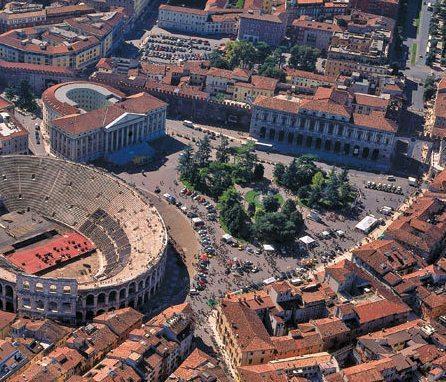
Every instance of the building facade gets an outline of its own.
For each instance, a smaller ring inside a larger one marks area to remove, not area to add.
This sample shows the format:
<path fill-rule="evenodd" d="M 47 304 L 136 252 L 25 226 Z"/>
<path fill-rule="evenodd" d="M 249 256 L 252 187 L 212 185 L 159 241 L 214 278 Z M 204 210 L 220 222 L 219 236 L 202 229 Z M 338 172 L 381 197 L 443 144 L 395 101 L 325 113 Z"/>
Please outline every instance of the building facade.
<path fill-rule="evenodd" d="M 350 108 L 330 100 L 320 100 L 316 99 L 308 100 L 259 97 L 254 104 L 250 130 L 250 135 L 261 142 L 270 144 L 276 149 L 287 152 L 309 152 L 324 156 L 338 163 L 362 166 L 374 166 L 380 168 L 388 168 L 394 151 L 395 135 L 397 129 L 395 123 L 385 118 L 382 113 L 372 113 L 368 115 L 353 113 Z"/>
<path fill-rule="evenodd" d="M 26 129 L 8 112 L 0 112 L 0 155 L 24 154 L 28 154 L 29 150 L 28 145 L 28 133 Z"/>
<path fill-rule="evenodd" d="M 166 104 L 147 93 L 141 93 L 127 97 L 119 91 L 113 88 L 86 82 L 75 82 L 52 86 L 42 95 L 44 120 L 44 125 L 50 132 L 51 151 L 56 155 L 75 161 L 84 162 L 100 158 L 129 146 L 161 137 L 165 134 Z"/>
<path fill-rule="evenodd" d="M 285 36 L 286 23 L 282 19 L 285 15 L 279 15 L 261 14 L 260 12 L 252 11 L 240 15 L 239 25 L 239 29 L 237 37 L 240 40 L 246 40 L 254 43 L 263 42 L 275 47 L 281 43 Z"/>

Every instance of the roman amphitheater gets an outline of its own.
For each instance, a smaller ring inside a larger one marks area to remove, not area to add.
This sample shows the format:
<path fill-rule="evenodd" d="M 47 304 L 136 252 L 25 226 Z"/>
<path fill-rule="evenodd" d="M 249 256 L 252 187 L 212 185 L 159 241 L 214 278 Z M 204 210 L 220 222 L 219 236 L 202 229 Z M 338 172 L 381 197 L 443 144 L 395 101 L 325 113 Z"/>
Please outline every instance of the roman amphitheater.
<path fill-rule="evenodd" d="M 106 311 L 129 306 L 141 309 L 156 293 L 164 273 L 166 260 L 167 233 L 162 219 L 155 208 L 149 205 L 138 191 L 115 177 L 95 168 L 58 159 L 28 156 L 2 156 L 0 160 L 0 309 L 17 312 L 25 317 L 48 317 L 70 323 L 80 323 Z"/>

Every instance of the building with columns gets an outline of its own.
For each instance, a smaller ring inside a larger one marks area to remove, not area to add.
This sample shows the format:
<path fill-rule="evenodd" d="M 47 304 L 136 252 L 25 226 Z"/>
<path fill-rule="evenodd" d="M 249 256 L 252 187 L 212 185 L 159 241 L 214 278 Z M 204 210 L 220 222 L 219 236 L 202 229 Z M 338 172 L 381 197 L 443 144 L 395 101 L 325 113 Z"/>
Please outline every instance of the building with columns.
<path fill-rule="evenodd" d="M 396 123 L 387 117 L 381 107 L 360 107 L 359 103 L 364 104 L 383 103 L 381 99 L 376 100 L 374 96 L 356 94 L 352 95 L 346 91 L 335 89 L 319 88 L 313 97 L 301 98 L 288 96 L 264 97 L 259 97 L 254 101 L 250 130 L 250 135 L 262 143 L 271 144 L 275 150 L 291 153 L 313 153 L 317 156 L 341 165 L 365 166 L 383 170 L 388 169 L 394 150 L 395 136 L 397 129 Z"/>
<path fill-rule="evenodd" d="M 166 103 L 146 93 L 141 93 L 126 97 L 123 93 L 109 86 L 84 81 L 59 84 L 47 89 L 42 95 L 43 109 L 43 124 L 50 134 L 51 152 L 58 156 L 78 162 L 85 162 L 104 157 L 123 148 L 158 138 L 165 135 Z"/>

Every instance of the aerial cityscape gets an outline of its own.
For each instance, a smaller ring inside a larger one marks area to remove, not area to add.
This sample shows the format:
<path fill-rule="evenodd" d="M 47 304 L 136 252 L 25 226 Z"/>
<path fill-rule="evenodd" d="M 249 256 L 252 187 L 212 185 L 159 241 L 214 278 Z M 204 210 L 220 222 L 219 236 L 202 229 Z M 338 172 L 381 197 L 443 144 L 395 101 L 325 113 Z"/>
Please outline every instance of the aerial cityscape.
<path fill-rule="evenodd" d="M 446 0 L 0 0 L 0 382 L 446 382 Z"/>

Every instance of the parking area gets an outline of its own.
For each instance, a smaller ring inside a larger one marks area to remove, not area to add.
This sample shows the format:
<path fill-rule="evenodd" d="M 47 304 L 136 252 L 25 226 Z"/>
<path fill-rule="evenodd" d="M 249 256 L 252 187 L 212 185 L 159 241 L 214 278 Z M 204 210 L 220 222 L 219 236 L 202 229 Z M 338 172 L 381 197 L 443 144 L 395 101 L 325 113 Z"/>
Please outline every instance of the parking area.
<path fill-rule="evenodd" d="M 172 33 L 164 30 L 155 26 L 144 37 L 141 45 L 142 59 L 152 62 L 163 63 L 177 62 L 178 60 L 193 61 L 208 60 L 211 52 L 227 41 L 227 39 L 213 39 L 202 37 L 196 37 Z"/>
<path fill-rule="evenodd" d="M 353 214 L 319 213 L 320 220 L 309 217 L 311 210 L 303 206 L 299 206 L 305 219 L 305 230 L 298 237 L 308 236 L 315 240 L 314 245 L 306 246 L 298 242 L 294 245 L 281 248 L 276 248 L 272 251 L 264 250 L 261 244 L 248 244 L 229 239 L 218 222 L 218 210 L 214 201 L 207 197 L 186 191 L 178 178 L 176 169 L 181 150 L 186 145 L 194 146 L 196 141 L 204 135 L 202 131 L 190 129 L 182 125 L 182 122 L 169 120 L 168 125 L 169 136 L 158 141 L 154 144 L 159 154 L 150 165 L 141 170 L 116 170 L 118 175 L 141 189 L 151 192 L 160 202 L 169 206 L 169 222 L 184 221 L 191 229 L 180 229 L 171 232 L 171 237 L 177 242 L 198 244 L 188 253 L 189 291 L 188 299 L 197 314 L 198 323 L 206 322 L 216 299 L 228 291 L 246 290 L 259 288 L 265 283 L 271 282 L 272 277 L 278 279 L 287 278 L 297 283 L 304 280 L 311 270 L 330 262 L 364 240 L 366 235 L 354 227 L 364 216 L 373 215 L 378 219 L 386 219 L 419 188 L 409 185 L 408 178 L 390 177 L 386 174 L 377 174 L 354 170 L 349 171 L 350 181 L 359 189 L 357 208 Z M 265 165 L 265 177 L 271 180 L 274 164 L 279 161 L 288 164 L 292 157 L 282 155 L 257 151 L 258 157 Z M 387 192 L 389 190 L 368 187 L 368 182 L 390 184 L 401 189 L 400 193 Z M 206 325 L 197 325 L 199 333 L 205 343 L 211 346 L 213 341 L 210 331 L 206 331 Z M 284 198 L 293 197 L 284 190 L 277 188 Z M 326 171 L 332 167 L 322 163 L 317 164 Z M 214 138 L 211 142 L 214 147 L 218 146 L 219 140 Z M 250 188 L 238 189 L 243 193 L 249 192 Z M 278 188 L 274 183 L 270 183 L 270 187 Z M 240 137 L 236 132 L 232 132 L 236 138 Z M 166 284 L 166 290 L 173 287 Z M 240 144 L 234 140 L 231 144 Z"/>

